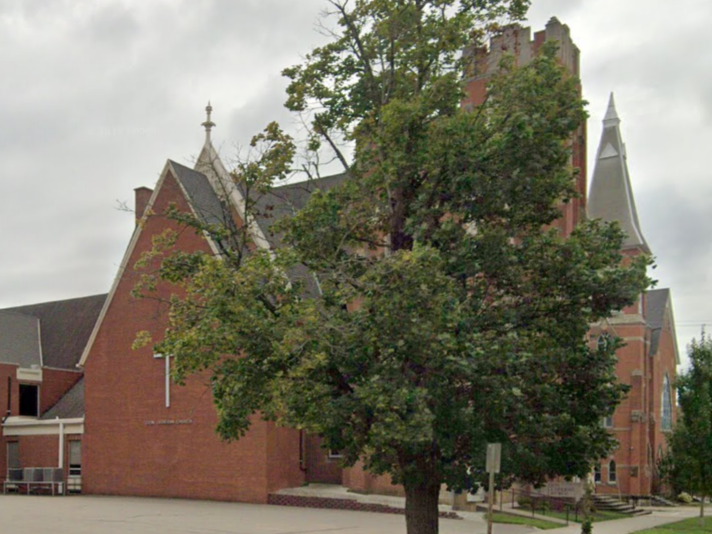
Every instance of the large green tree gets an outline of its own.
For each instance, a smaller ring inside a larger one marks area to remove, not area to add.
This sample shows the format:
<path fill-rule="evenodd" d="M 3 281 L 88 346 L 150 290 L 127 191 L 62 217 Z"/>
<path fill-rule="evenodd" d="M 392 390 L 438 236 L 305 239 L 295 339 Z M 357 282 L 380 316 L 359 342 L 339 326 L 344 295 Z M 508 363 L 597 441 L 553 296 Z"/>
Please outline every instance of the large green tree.
<path fill-rule="evenodd" d="M 699 341 L 695 340 L 688 346 L 688 354 L 690 361 L 690 368 L 678 377 L 676 384 L 679 402 L 679 418 L 668 440 L 668 453 L 662 463 L 662 473 L 667 482 L 678 491 L 687 491 L 700 497 L 700 522 L 704 516 L 704 500 L 712 494 L 712 340 L 704 335 Z"/>
<path fill-rule="evenodd" d="M 173 216 L 212 234 L 223 250 L 222 257 L 166 253 L 159 273 L 145 277 L 142 289 L 150 293 L 159 277 L 182 288 L 171 301 L 170 325 L 155 350 L 174 355 L 179 380 L 196 371 L 211 372 L 220 435 L 232 440 L 246 433 L 253 414 L 324 436 L 325 446 L 343 452 L 345 466 L 361 460 L 370 473 L 388 474 L 405 488 L 408 533 L 437 533 L 437 500 L 442 483 L 456 490 L 473 490 L 481 483 L 486 442 L 504 443 L 503 474 L 540 483 L 552 475 L 586 475 L 593 460 L 607 454 L 613 441 L 599 423 L 621 399 L 623 390 L 614 377 L 614 344 L 593 348 L 586 342 L 589 325 L 634 301 L 647 284 L 645 257 L 621 262 L 621 232 L 616 226 L 586 220 L 566 238 L 554 226 L 562 205 L 574 197 L 569 139 L 585 118 L 577 84 L 555 60 L 555 46 L 547 44 L 537 58 L 519 69 L 506 57 L 490 84 L 486 101 L 469 113 L 461 109 L 464 46 L 478 43 L 502 18 L 522 19 L 527 0 L 332 0 L 332 42 L 311 52 L 302 64 L 284 71 L 290 80 L 287 106 L 305 117 L 311 128 L 306 150 L 316 155 L 332 149 L 344 167 L 345 179 L 331 190 L 314 192 L 305 208 L 278 224 L 283 246 L 271 253 L 249 249 L 248 227 L 215 229 L 174 211 Z M 294 167 L 295 144 L 274 125 L 252 141 L 259 156 L 236 167 L 233 185 L 248 194 L 247 211 L 259 205 L 254 194 L 266 193 Z M 304 286 L 286 274 L 307 269 L 318 278 L 319 292 L 305 299 Z"/>

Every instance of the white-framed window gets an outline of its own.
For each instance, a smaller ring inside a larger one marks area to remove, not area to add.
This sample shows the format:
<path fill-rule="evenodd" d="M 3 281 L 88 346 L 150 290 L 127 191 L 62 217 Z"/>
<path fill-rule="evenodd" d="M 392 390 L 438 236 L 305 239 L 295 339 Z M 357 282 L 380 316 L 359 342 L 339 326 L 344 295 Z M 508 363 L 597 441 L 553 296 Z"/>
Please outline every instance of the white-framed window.
<path fill-rule="evenodd" d="M 602 422 L 602 426 L 605 428 L 613 428 L 614 424 L 613 423 L 613 415 L 611 415 L 603 417 Z"/>
<path fill-rule="evenodd" d="M 69 448 L 69 476 L 81 476 L 81 441 L 77 440 L 73 440 L 68 442 Z"/>
<path fill-rule="evenodd" d="M 336 450 L 330 449 L 328 451 L 328 458 L 331 459 L 339 459 L 343 458 L 343 456 L 341 452 Z"/>
<path fill-rule="evenodd" d="M 611 460 L 609 463 L 608 468 L 608 479 L 609 483 L 614 484 L 618 483 L 617 482 L 617 466 L 615 460 Z"/>
<path fill-rule="evenodd" d="M 40 405 L 40 389 L 38 385 L 30 384 L 19 384 L 19 415 L 22 416 L 39 417 Z"/>
<path fill-rule="evenodd" d="M 594 467 L 594 482 L 599 484 L 602 480 L 602 474 L 601 465 L 597 463 Z"/>
<path fill-rule="evenodd" d="M 18 481 L 22 480 L 23 471 L 21 467 L 19 455 L 19 442 L 15 441 L 7 442 L 6 448 L 7 472 L 5 477 L 7 481 Z"/>
<path fill-rule="evenodd" d="M 170 388 L 171 383 L 170 370 L 170 364 L 171 354 L 165 355 L 161 353 L 154 353 L 153 355 L 154 359 L 164 359 L 165 364 L 164 378 L 165 400 L 165 407 L 169 408 L 171 403 Z"/>
<path fill-rule="evenodd" d="M 666 373 L 663 380 L 661 407 L 661 429 L 665 431 L 670 431 L 672 428 L 672 394 L 671 387 L 668 375 Z"/>

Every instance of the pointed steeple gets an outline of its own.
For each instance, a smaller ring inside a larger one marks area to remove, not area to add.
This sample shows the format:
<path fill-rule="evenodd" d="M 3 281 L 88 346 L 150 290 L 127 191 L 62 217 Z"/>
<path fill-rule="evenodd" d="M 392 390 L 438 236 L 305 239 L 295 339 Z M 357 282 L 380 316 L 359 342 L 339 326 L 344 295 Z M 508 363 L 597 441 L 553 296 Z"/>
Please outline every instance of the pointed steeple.
<path fill-rule="evenodd" d="M 205 109 L 207 115 L 206 121 L 201 124 L 205 128 L 206 134 L 204 144 L 193 169 L 205 175 L 219 199 L 235 207 L 238 216 L 244 221 L 248 220 L 248 226 L 254 242 L 257 246 L 266 250 L 270 250 L 270 244 L 262 230 L 252 217 L 248 217 L 246 209 L 246 202 L 242 192 L 235 184 L 229 172 L 223 163 L 211 141 L 211 129 L 216 125 L 211 119 L 212 107 L 210 101 Z"/>
<path fill-rule="evenodd" d="M 206 133 L 206 144 L 211 142 L 211 129 L 217 125 L 211 120 L 211 114 L 213 109 L 211 105 L 210 100 L 205 108 L 207 117 L 205 122 L 202 123 L 202 125 L 205 129 Z"/>
<path fill-rule="evenodd" d="M 637 250 L 647 254 L 651 252 L 641 230 L 629 177 L 626 152 L 620 130 L 620 119 L 616 109 L 614 97 L 611 92 L 608 108 L 603 121 L 603 130 L 597 154 L 588 203 L 588 216 L 592 219 L 599 218 L 609 222 L 617 221 L 626 235 L 623 245 L 623 250 Z"/>
<path fill-rule="evenodd" d="M 613 126 L 619 125 L 621 121 L 618 115 L 615 104 L 614 93 L 612 92 L 610 93 L 608 108 L 603 121 L 604 127 Z"/>

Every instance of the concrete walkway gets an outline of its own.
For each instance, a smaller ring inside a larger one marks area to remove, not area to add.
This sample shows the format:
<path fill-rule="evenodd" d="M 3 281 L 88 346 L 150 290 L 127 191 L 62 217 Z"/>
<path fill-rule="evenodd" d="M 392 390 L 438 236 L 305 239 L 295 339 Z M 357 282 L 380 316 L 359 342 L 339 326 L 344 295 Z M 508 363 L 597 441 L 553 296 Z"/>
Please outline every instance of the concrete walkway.
<path fill-rule="evenodd" d="M 699 509 L 686 507 L 684 508 L 675 508 L 651 509 L 652 513 L 648 515 L 594 523 L 593 528 L 593 534 L 628 534 L 668 523 L 676 522 L 691 517 L 696 517 L 699 513 Z M 571 523 L 568 527 L 557 529 L 548 530 L 546 534 L 580 534 L 581 529 L 580 524 Z"/>

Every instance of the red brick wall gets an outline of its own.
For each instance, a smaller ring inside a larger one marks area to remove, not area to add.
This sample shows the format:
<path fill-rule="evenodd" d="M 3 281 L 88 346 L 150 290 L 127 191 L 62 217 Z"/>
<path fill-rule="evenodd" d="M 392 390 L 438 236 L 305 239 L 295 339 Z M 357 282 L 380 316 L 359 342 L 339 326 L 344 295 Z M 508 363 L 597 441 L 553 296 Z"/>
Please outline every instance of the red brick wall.
<path fill-rule="evenodd" d="M 597 485 L 597 492 L 601 493 L 642 495 L 649 491 L 650 477 L 645 471 L 646 457 L 647 420 L 639 415 L 647 413 L 645 400 L 647 393 L 645 386 L 646 358 L 647 344 L 645 338 L 645 324 L 641 321 L 636 322 L 632 316 L 626 316 L 629 324 L 613 323 L 605 328 L 610 334 L 621 338 L 627 345 L 617 351 L 618 361 L 616 367 L 616 373 L 620 382 L 632 386 L 626 397 L 614 412 L 612 434 L 620 444 L 611 456 L 601 460 L 602 470 L 602 482 Z M 616 461 L 617 483 L 610 483 L 608 468 L 611 458 Z"/>
<path fill-rule="evenodd" d="M 611 456 L 601 461 L 602 471 L 602 482 L 597 485 L 597 491 L 601 493 L 639 495 L 648 495 L 655 492 L 656 464 L 659 446 L 666 450 L 665 437 L 660 427 L 661 417 L 662 383 L 666 372 L 673 383 L 675 376 L 674 340 L 670 323 L 662 332 L 657 354 L 649 355 L 651 332 L 641 320 L 636 323 L 635 313 L 639 308 L 637 304 L 626 309 L 627 324 L 619 324 L 614 317 L 606 329 L 624 340 L 628 344 L 617 352 L 618 360 L 616 371 L 620 381 L 631 386 L 628 395 L 615 412 L 612 433 L 620 444 Z M 618 480 L 616 484 L 609 484 L 608 464 L 612 458 L 616 460 Z M 600 330 L 594 330 L 594 338 Z M 673 422 L 675 416 L 673 403 Z"/>
<path fill-rule="evenodd" d="M 12 380 L 12 388 L 16 382 L 15 378 L 16 374 L 17 366 L 5 364 L 0 364 L 0 421 L 6 416 L 8 405 L 7 407 L 8 397 L 8 377 Z M 5 441 L 0 430 L 0 478 L 4 479 L 7 467 L 7 455 Z M 15 415 L 17 410 L 17 400 L 13 394 L 11 401 L 12 414 Z"/>
<path fill-rule="evenodd" d="M 12 394 L 11 397 L 11 415 L 17 415 L 19 406 L 16 375 L 18 366 L 14 365 L 0 363 L 0 420 L 6 416 L 8 408 L 8 377 L 11 381 Z"/>
<path fill-rule="evenodd" d="M 73 371 L 49 369 L 43 369 L 43 380 L 40 387 L 40 413 L 42 414 L 48 410 L 58 402 L 62 396 L 68 392 L 80 379 L 83 374 L 79 371 Z"/>
<path fill-rule="evenodd" d="M 165 309 L 152 300 L 137 300 L 129 296 L 138 275 L 131 269 L 143 251 L 151 249 L 151 237 L 176 225 L 160 216 L 154 216 L 146 223 L 111 303 L 87 361 L 85 384 L 86 420 L 83 444 L 84 464 L 83 488 L 85 493 L 197 498 L 254 502 L 266 502 L 269 487 L 285 483 L 299 485 L 298 466 L 299 443 L 289 430 L 274 430 L 267 424 L 256 420 L 251 431 L 243 438 L 232 444 L 221 442 L 214 431 L 217 420 L 207 379 L 200 376 L 191 377 L 183 387 L 171 384 L 171 407 L 165 407 L 164 384 L 164 360 L 153 358 L 151 347 L 134 351 L 130 348 L 137 332 L 146 329 L 159 334 L 166 327 Z M 162 214 L 170 202 L 175 202 L 180 210 L 187 211 L 188 206 L 174 178 L 168 175 L 153 207 L 155 213 Z M 192 230 L 183 230 L 176 246 L 183 251 L 209 250 L 207 242 Z M 270 446 L 274 452 L 272 471 L 266 462 Z M 169 297 L 170 288 L 161 288 L 162 296 Z M 279 470 L 292 463 L 296 466 L 283 473 Z"/>
<path fill-rule="evenodd" d="M 269 478 L 268 483 L 268 492 L 272 492 L 280 489 L 301 486 L 305 481 L 305 473 L 300 467 L 300 432 L 294 429 L 279 427 L 271 423 L 268 427 L 268 445 L 266 458 Z"/>
<path fill-rule="evenodd" d="M 328 451 L 322 448 L 322 438 L 314 435 L 306 435 L 306 460 L 307 462 L 306 481 L 312 483 L 342 484 L 342 468 L 338 459 L 329 457 Z"/>
<path fill-rule="evenodd" d="M 59 453 L 59 440 L 58 435 L 44 435 L 42 436 L 21 436 L 7 439 L 6 441 L 18 441 L 20 463 L 22 467 L 58 467 Z"/>
<path fill-rule="evenodd" d="M 362 462 L 358 462 L 355 466 L 344 470 L 343 475 L 343 484 L 353 490 L 359 492 L 401 496 L 405 495 L 403 486 L 392 484 L 390 476 L 386 475 L 376 476 L 364 471 Z"/>
<path fill-rule="evenodd" d="M 672 419 L 673 427 L 677 420 L 676 405 L 676 393 L 674 387 L 676 375 L 675 344 L 674 333 L 670 324 L 671 317 L 667 316 L 665 327 L 661 331 L 657 353 L 652 358 L 653 371 L 650 378 L 653 392 L 650 401 L 650 410 L 654 420 L 650 430 L 650 441 L 654 464 L 653 468 L 657 468 L 657 463 L 660 459 L 660 451 L 667 452 L 667 440 L 662 427 L 662 396 L 664 380 L 666 373 L 672 387 L 673 415 Z"/>

